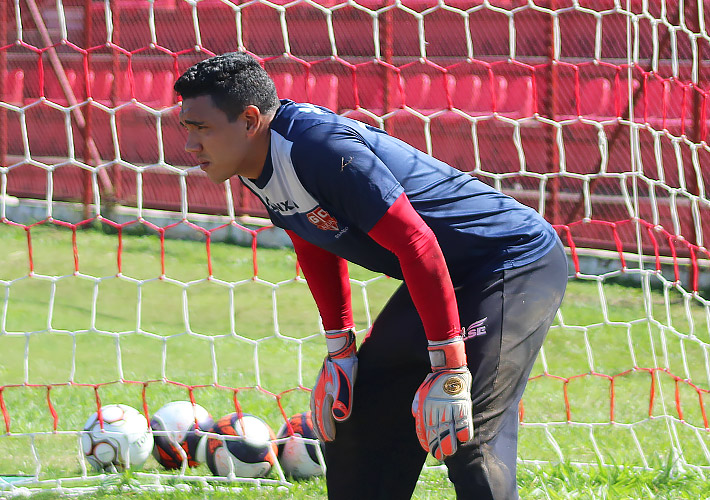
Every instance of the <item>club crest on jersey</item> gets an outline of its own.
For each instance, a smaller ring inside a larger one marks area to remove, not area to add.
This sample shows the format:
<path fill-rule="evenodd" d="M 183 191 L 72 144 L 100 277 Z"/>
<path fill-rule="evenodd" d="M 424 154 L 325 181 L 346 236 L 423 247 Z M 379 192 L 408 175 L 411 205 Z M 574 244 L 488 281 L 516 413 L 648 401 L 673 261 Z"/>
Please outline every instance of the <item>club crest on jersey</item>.
<path fill-rule="evenodd" d="M 463 336 L 464 340 L 475 337 L 483 336 L 487 334 L 485 322 L 487 319 L 487 317 L 483 317 L 485 318 L 476 321 L 467 327 L 465 329 Z"/>
<path fill-rule="evenodd" d="M 333 217 L 325 210 L 321 207 L 317 207 L 307 214 L 307 219 L 319 229 L 323 230 L 338 231 L 339 227 L 336 219 Z"/>

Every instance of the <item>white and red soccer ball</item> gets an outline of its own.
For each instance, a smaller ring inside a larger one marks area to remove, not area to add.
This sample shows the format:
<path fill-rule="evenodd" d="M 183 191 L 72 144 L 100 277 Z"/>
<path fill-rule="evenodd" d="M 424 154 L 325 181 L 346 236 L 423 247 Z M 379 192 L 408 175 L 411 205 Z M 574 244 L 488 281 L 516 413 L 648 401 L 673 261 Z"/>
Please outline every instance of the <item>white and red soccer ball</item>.
<path fill-rule="evenodd" d="M 274 432 L 264 421 L 257 417 L 249 414 L 234 412 L 224 416 L 215 423 L 211 432 L 218 436 L 210 435 L 207 440 L 206 461 L 212 473 L 217 476 L 230 476 L 250 478 L 258 478 L 266 476 L 271 470 L 276 460 L 277 454 L 277 448 L 274 442 L 276 438 Z"/>
<path fill-rule="evenodd" d="M 194 404 L 188 401 L 173 401 L 163 406 L 152 415 L 150 425 L 153 431 L 155 445 L 153 449 L 153 456 L 162 466 L 168 469 L 179 469 L 182 465 L 185 459 L 188 466 L 193 467 L 205 462 L 206 437 L 204 433 L 212 430 L 214 422 L 208 411 L 198 404 Z"/>
<path fill-rule="evenodd" d="M 154 443 L 152 431 L 145 417 L 133 407 L 122 404 L 109 404 L 101 407 L 100 412 L 94 412 L 87 420 L 81 438 L 82 449 L 88 462 L 98 471 L 111 470 L 121 471 L 130 468 L 138 468 L 142 466 L 151 453 Z"/>
<path fill-rule="evenodd" d="M 278 449 L 278 456 L 279 462 L 285 474 L 297 479 L 301 479 L 323 475 L 326 468 L 322 465 L 323 455 L 323 444 L 317 438 L 314 430 L 310 410 L 293 416 L 281 426 L 276 436 L 279 440 Z M 280 438 L 287 438 L 283 442 Z"/>

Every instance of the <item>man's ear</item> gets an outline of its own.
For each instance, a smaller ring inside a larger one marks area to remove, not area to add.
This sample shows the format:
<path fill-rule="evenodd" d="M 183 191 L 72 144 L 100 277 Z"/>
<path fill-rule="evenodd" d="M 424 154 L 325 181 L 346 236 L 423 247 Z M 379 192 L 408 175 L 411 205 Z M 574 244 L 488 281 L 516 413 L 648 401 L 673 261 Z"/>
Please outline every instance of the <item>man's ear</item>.
<path fill-rule="evenodd" d="M 256 106 L 252 105 L 248 105 L 245 109 L 243 113 L 247 134 L 254 134 L 257 130 L 262 118 L 261 112 Z"/>

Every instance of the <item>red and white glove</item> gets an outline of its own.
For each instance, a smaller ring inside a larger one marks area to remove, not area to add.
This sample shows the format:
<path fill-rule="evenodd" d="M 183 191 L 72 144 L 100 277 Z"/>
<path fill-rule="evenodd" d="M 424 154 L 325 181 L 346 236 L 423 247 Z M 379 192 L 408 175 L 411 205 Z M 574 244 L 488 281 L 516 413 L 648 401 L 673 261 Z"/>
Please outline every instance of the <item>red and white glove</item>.
<path fill-rule="evenodd" d="M 335 422 L 341 422 L 347 420 L 351 413 L 353 398 L 353 387 L 357 371 L 356 340 L 354 330 L 349 330 L 326 331 L 326 341 L 329 353 L 322 366 L 311 394 L 310 404 L 315 432 L 321 441 L 333 441 L 335 437 Z"/>
<path fill-rule="evenodd" d="M 464 343 L 461 335 L 444 341 L 429 341 L 429 354 L 432 366 L 432 373 L 428 375 L 415 394 L 412 406 L 412 412 L 416 422 L 416 430 L 421 446 L 439 460 L 454 454 L 460 443 L 465 443 L 471 440 L 474 434 L 472 414 L 471 387 L 472 377 L 466 365 L 466 356 Z"/>

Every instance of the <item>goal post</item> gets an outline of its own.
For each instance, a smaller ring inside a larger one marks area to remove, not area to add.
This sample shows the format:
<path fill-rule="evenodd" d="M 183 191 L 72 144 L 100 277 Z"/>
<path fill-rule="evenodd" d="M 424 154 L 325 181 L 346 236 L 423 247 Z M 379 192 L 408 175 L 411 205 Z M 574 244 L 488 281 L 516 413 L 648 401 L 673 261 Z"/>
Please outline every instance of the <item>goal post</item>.
<path fill-rule="evenodd" d="M 234 411 L 253 413 L 277 430 L 287 418 L 308 408 L 309 391 L 326 350 L 318 315 L 285 234 L 268 224 L 263 206 L 238 180 L 214 186 L 185 151 L 173 81 L 190 65 L 212 55 L 241 49 L 255 55 L 274 79 L 280 97 L 315 103 L 381 128 L 537 209 L 557 229 L 568 254 L 570 287 L 532 373 L 520 407 L 520 462 L 532 464 L 560 463 L 710 470 L 708 400 L 710 388 L 710 286 L 705 231 L 710 229 L 710 205 L 705 188 L 710 180 L 708 0 L 277 0 L 11 0 L 0 6 L 0 354 L 0 493 L 90 488 L 106 478 L 91 471 L 81 452 L 81 431 L 88 416 L 103 404 L 130 404 L 148 417 L 168 401 L 191 400 L 205 407 L 215 419 Z M 358 333 L 364 334 L 398 282 L 352 266 L 351 281 Z M 151 458 L 136 476 L 165 486 L 175 481 L 228 483 L 235 477 L 215 477 L 206 466 L 169 472 Z M 289 484 L 278 465 L 266 478 L 245 481 L 260 484 Z"/>

